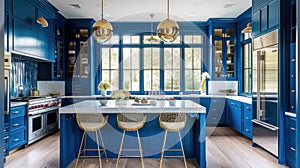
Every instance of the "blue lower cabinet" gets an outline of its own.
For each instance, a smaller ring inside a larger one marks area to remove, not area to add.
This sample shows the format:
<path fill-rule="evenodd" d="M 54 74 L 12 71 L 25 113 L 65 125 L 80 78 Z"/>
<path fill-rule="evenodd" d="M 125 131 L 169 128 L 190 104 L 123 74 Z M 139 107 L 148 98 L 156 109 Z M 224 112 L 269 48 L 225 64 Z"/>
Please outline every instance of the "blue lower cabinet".
<path fill-rule="evenodd" d="M 7 134 L 7 142 L 8 152 L 11 150 L 15 149 L 24 145 L 27 144 L 27 119 L 28 121 L 27 114 L 27 106 L 25 105 L 20 106 L 12 107 L 9 114 L 9 124 L 7 124 Z"/>
<path fill-rule="evenodd" d="M 25 128 L 21 128 L 23 129 L 20 129 L 16 131 L 14 131 L 10 133 L 9 142 L 9 150 L 12 150 L 21 146 L 27 143 L 26 140 L 26 136 L 24 135 L 28 134 L 25 132 L 27 132 Z"/>
<path fill-rule="evenodd" d="M 225 111 L 226 103 L 225 98 L 211 98 L 210 103 L 207 110 L 207 116 L 206 121 L 207 119 L 207 125 L 224 125 L 226 124 Z"/>
<path fill-rule="evenodd" d="M 251 119 L 252 120 L 253 118 L 252 105 L 243 103 L 242 116 L 242 128 L 243 126 L 242 134 L 251 139 L 252 139 L 253 135 L 252 137 L 252 127 L 253 127 Z"/>
<path fill-rule="evenodd" d="M 296 166 L 296 118 L 288 116 L 286 116 L 286 129 L 284 130 L 287 130 L 286 135 L 286 150 L 287 166 L 292 167 L 290 168 L 295 168 Z"/>
<path fill-rule="evenodd" d="M 228 125 L 233 129 L 240 133 L 242 133 L 242 111 L 241 107 L 242 103 L 234 100 L 227 99 L 226 108 L 226 119 L 227 125 Z"/>

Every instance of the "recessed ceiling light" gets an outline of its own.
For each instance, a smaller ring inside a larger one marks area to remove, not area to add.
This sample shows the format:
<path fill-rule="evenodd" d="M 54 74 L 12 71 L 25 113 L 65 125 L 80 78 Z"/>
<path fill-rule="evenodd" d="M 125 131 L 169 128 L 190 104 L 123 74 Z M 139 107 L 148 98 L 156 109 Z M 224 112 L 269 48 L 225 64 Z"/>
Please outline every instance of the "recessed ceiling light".
<path fill-rule="evenodd" d="M 222 7 L 225 8 L 231 8 L 237 5 L 235 4 L 226 4 Z"/>
<path fill-rule="evenodd" d="M 78 4 L 69 4 L 69 6 L 73 7 L 71 8 L 81 9 L 81 6 Z"/>

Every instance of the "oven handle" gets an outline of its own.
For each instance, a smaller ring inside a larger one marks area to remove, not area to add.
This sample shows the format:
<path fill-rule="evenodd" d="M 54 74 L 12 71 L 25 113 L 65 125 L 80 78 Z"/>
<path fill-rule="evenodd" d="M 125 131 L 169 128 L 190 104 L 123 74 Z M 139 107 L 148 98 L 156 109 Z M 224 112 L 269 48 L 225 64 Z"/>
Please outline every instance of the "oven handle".
<path fill-rule="evenodd" d="M 46 109 L 38 110 L 35 112 L 28 112 L 28 115 L 31 116 L 40 114 L 49 112 L 50 111 L 57 110 L 60 108 L 57 106 L 55 107 L 51 107 Z"/>
<path fill-rule="evenodd" d="M 252 122 L 266 128 L 273 131 L 276 131 L 280 128 L 271 125 L 263 122 L 259 120 L 255 119 L 253 119 Z"/>

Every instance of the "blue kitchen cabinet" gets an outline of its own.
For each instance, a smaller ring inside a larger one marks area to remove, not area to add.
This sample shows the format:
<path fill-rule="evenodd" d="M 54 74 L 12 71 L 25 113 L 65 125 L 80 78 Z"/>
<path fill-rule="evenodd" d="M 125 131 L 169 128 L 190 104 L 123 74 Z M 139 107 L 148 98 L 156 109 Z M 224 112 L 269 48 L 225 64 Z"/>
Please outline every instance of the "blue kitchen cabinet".
<path fill-rule="evenodd" d="M 279 7 L 279 0 L 252 0 L 253 4 L 252 11 L 253 9 L 252 21 L 253 23 L 252 34 L 255 36 L 262 32 L 266 32 L 270 29 L 277 28 L 275 27 L 279 26 L 279 12 L 280 14 Z"/>
<path fill-rule="evenodd" d="M 205 107 L 206 107 L 206 123 L 208 126 L 211 125 L 224 125 L 226 124 L 225 111 L 225 98 L 200 98 L 199 104 Z"/>
<path fill-rule="evenodd" d="M 55 23 L 54 28 L 55 26 L 55 30 L 54 51 L 54 62 L 40 62 L 38 65 L 38 72 L 39 70 L 38 76 L 38 80 L 45 80 L 50 81 L 48 80 L 64 81 L 65 79 L 65 18 L 59 14 L 57 14 Z"/>
<path fill-rule="evenodd" d="M 54 36 L 55 34 L 54 23 L 55 25 L 55 14 L 53 13 L 47 12 L 41 9 L 37 9 L 37 13 L 36 18 L 41 17 L 42 17 L 48 22 L 48 26 L 47 27 L 43 27 L 43 26 L 37 23 L 36 24 L 39 30 L 43 32 L 44 33 L 51 35 L 49 36 Z"/>
<path fill-rule="evenodd" d="M 214 20 L 214 19 L 208 22 L 210 22 L 210 33 L 212 37 L 211 39 L 212 66 L 212 78 L 215 80 L 220 80 L 218 79 L 225 80 L 233 80 L 237 78 L 236 69 L 237 65 L 236 64 L 237 60 L 236 51 L 236 22 L 233 20 L 228 20 L 230 21 L 219 19 L 221 20 Z"/>
<path fill-rule="evenodd" d="M 252 105 L 243 103 L 242 114 L 242 134 L 251 139 L 252 139 L 253 136 L 252 131 L 253 126 L 252 124 L 253 114 L 252 109 Z"/>
<path fill-rule="evenodd" d="M 227 99 L 226 108 L 226 119 L 227 125 L 228 125 L 233 129 L 240 133 L 242 133 L 242 103 L 234 100 Z"/>
<path fill-rule="evenodd" d="M 17 18 L 23 22 L 29 25 L 34 26 L 36 23 L 36 9 L 33 3 L 30 3 L 30 2 L 26 0 L 22 0 L 17 3 L 13 3 L 13 16 Z M 9 0 L 5 0 L 7 1 Z M 29 37 L 31 37 L 30 35 Z"/>
<path fill-rule="evenodd" d="M 296 119 L 295 117 L 287 116 L 286 117 L 286 150 L 285 148 L 287 162 L 287 166 L 292 167 L 290 168 L 295 168 L 296 166 Z"/>
<path fill-rule="evenodd" d="M 90 19 L 69 19 L 66 23 L 67 46 L 66 47 L 66 68 L 65 66 L 66 72 L 67 86 L 72 88 L 66 88 L 66 95 L 90 95 L 94 93 L 93 89 L 91 89 L 93 84 L 92 77 L 93 67 L 94 69 L 93 63 L 94 63 L 92 55 L 93 55 L 93 47 L 94 40 L 91 35 L 92 31 L 91 29 L 94 22 L 94 20 Z"/>
<path fill-rule="evenodd" d="M 22 146 L 23 145 L 27 144 L 27 119 L 28 121 L 27 114 L 27 106 L 25 105 L 20 106 L 12 107 L 9 114 L 9 130 L 8 147 L 8 151 L 10 151 L 17 148 Z"/>
<path fill-rule="evenodd" d="M 60 152 L 60 156 L 65 156 L 65 158 L 60 158 L 60 165 L 69 165 L 65 163 L 71 163 L 76 156 L 77 153 L 79 148 L 76 147 L 76 142 L 74 137 L 72 136 L 75 135 L 75 131 L 77 123 L 75 126 L 76 120 L 76 116 L 73 114 L 61 114 L 60 117 L 60 127 L 60 147 L 61 145 Z"/>

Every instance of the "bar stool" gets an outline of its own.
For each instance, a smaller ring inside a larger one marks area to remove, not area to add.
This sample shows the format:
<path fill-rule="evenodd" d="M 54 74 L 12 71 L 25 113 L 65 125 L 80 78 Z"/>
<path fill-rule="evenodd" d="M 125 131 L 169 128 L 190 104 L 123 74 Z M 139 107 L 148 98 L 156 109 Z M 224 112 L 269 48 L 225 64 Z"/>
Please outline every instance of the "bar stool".
<path fill-rule="evenodd" d="M 117 168 L 121 157 L 135 157 L 135 156 L 121 156 L 123 150 L 124 151 L 129 151 L 133 152 L 134 151 L 138 151 L 140 152 L 140 156 L 136 156 L 138 157 L 141 157 L 141 160 L 142 168 L 144 168 L 143 156 L 143 152 L 140 138 L 138 130 L 143 127 L 146 121 L 146 116 L 140 113 L 138 114 L 129 113 L 125 114 L 118 114 L 117 117 L 117 121 L 119 128 L 123 129 L 123 133 L 120 147 L 117 160 L 116 167 Z M 123 149 L 124 138 L 126 133 L 126 131 L 136 131 L 137 137 L 138 139 L 139 149 Z"/>
<path fill-rule="evenodd" d="M 100 168 L 102 168 L 101 155 L 100 153 L 102 149 L 103 151 L 107 162 L 107 155 L 102 136 L 101 131 L 100 129 L 104 127 L 107 122 L 108 118 L 108 116 L 104 117 L 103 116 L 101 113 L 95 113 L 91 114 L 78 114 L 76 115 L 77 123 L 80 129 L 84 130 L 82 138 L 75 165 L 75 168 L 77 167 L 78 162 L 79 158 L 93 158 L 93 156 L 85 156 L 86 151 L 98 151 L 98 155 L 99 163 Z M 88 132 L 94 132 L 96 137 L 97 147 L 97 149 L 86 149 L 86 136 Z M 101 149 L 99 148 L 99 144 L 98 133 L 99 131 L 100 138 L 102 145 L 103 148 Z M 84 142 L 84 149 L 82 150 L 82 146 Z M 82 151 L 84 153 L 84 156 L 81 156 Z"/>
<path fill-rule="evenodd" d="M 159 119 L 160 127 L 165 130 L 164 139 L 161 153 L 160 164 L 160 168 L 162 167 L 163 159 L 165 150 L 166 151 L 173 152 L 180 151 L 182 152 L 182 156 L 164 156 L 167 157 L 182 157 L 184 161 L 185 168 L 187 168 L 186 160 L 182 142 L 182 138 L 180 132 L 180 130 L 184 128 L 186 124 L 187 117 L 186 114 L 180 113 L 162 113 L 161 115 L 160 113 Z M 167 135 L 168 131 L 173 132 L 178 132 L 179 139 L 180 141 L 181 149 L 168 149 L 170 150 L 165 149 L 166 142 L 167 138 Z"/>

